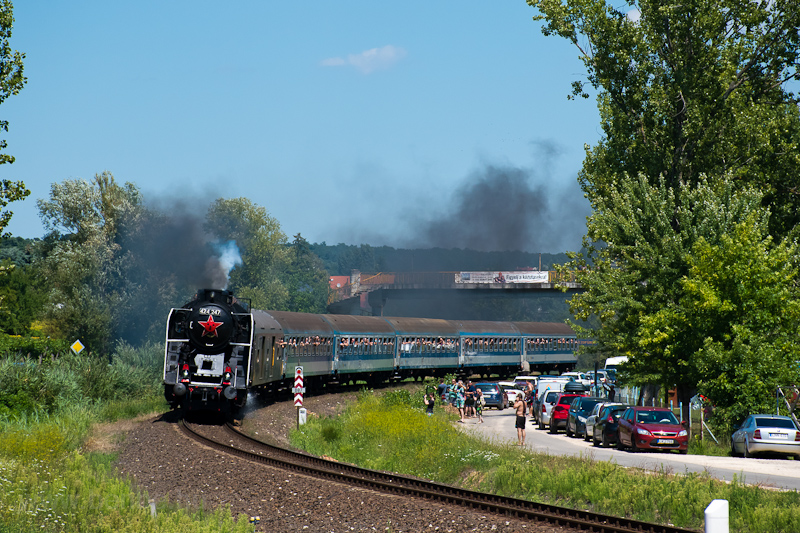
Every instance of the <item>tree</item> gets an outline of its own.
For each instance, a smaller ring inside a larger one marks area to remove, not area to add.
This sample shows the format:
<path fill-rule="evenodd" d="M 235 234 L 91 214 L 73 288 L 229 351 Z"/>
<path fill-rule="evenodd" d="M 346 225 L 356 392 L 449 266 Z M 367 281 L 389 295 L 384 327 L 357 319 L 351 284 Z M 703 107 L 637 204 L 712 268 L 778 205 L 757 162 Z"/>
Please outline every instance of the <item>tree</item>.
<path fill-rule="evenodd" d="M 715 424 L 729 430 L 752 412 L 768 412 L 773 409 L 776 387 L 797 383 L 800 348 L 796 341 L 796 326 L 800 318 L 800 301 L 796 284 L 798 248 L 794 240 L 786 239 L 776 244 L 767 232 L 766 218 L 762 213 L 753 212 L 720 237 L 715 245 L 701 236 L 694 244 L 688 259 L 689 272 L 680 279 L 680 299 L 667 305 L 643 320 L 640 348 L 646 353 L 682 350 L 688 357 L 699 388 L 716 403 Z"/>
<path fill-rule="evenodd" d="M 291 262 L 286 272 L 286 281 L 289 297 L 287 306 L 290 311 L 317 313 L 325 313 L 327 307 L 330 290 L 329 276 L 320 259 L 311 251 L 309 243 L 299 233 L 294 236 L 290 254 Z"/>
<path fill-rule="evenodd" d="M 779 242 L 791 233 L 799 221 L 797 177 L 800 172 L 800 114 L 790 82 L 798 77 L 800 4 L 786 1 L 770 2 L 645 0 L 629 2 L 630 15 L 601 0 L 527 0 L 541 12 L 544 35 L 558 35 L 575 44 L 588 72 L 587 82 L 597 91 L 603 136 L 596 146 L 588 147 L 579 179 L 595 213 L 589 218 L 585 253 L 574 255 L 570 268 L 581 268 L 578 278 L 587 291 L 572 299 L 572 308 L 580 319 L 596 315 L 603 326 L 595 332 L 601 352 L 630 355 L 629 371 L 639 380 L 654 379 L 665 385 L 678 385 L 683 402 L 701 381 L 699 360 L 691 356 L 712 335 L 707 324 L 695 323 L 672 336 L 648 338 L 663 332 L 652 324 L 674 324 L 663 315 L 687 302 L 685 279 L 698 262 L 699 242 L 731 254 L 735 249 L 722 243 L 722 237 L 735 231 L 735 223 L 756 213 L 769 214 L 769 231 Z M 588 96 L 582 81 L 575 81 L 572 96 Z M 706 370 L 722 374 L 724 369 L 715 363 Z M 741 255 L 728 258 L 740 269 Z M 696 270 L 698 276 L 710 271 Z"/>
<path fill-rule="evenodd" d="M 527 0 L 542 13 L 535 20 L 544 20 L 543 34 L 562 36 L 577 46 L 588 73 L 588 83 L 597 90 L 603 137 L 598 145 L 588 149 L 579 181 L 590 198 L 606 195 L 620 174 L 644 175 L 654 184 L 662 177 L 666 186 L 674 189 L 683 183 L 697 183 L 704 176 L 726 176 L 740 184 L 754 184 L 764 192 L 763 203 L 772 209 L 771 233 L 783 235 L 800 221 L 800 189 L 795 185 L 800 165 L 800 122 L 796 96 L 791 92 L 789 82 L 798 78 L 800 6 L 796 1 L 744 2 L 737 0 L 652 0 L 630 1 L 631 16 L 602 0 Z M 573 95 L 588 96 L 581 81 L 573 82 Z"/>
<path fill-rule="evenodd" d="M 282 278 L 290 262 L 285 235 L 281 230 L 279 222 L 268 214 L 265 208 L 254 204 L 247 198 L 219 199 L 210 207 L 207 223 L 208 230 L 221 241 L 235 241 L 241 254 L 242 264 L 230 272 L 230 288 L 242 298 L 250 298 L 254 308 L 267 309 L 285 309 L 288 302 L 289 292 Z"/>
<path fill-rule="evenodd" d="M 121 244 L 128 239 L 128 234 L 138 228 L 144 212 L 139 191 L 133 184 L 118 185 L 111 173 L 103 172 L 90 181 L 76 179 L 52 184 L 49 199 L 37 201 L 44 227 L 50 232 L 40 244 L 39 257 L 35 263 L 41 270 L 51 289 L 46 316 L 58 329 L 57 333 L 64 338 L 79 337 L 89 349 L 101 353 L 108 353 L 121 322 L 130 319 L 128 301 L 137 291 L 128 282 L 128 271 L 135 263 L 130 251 Z"/>
<path fill-rule="evenodd" d="M 10 96 L 15 95 L 24 87 L 27 80 L 23 74 L 24 67 L 23 61 L 25 54 L 12 50 L 9 41 L 12 31 L 14 19 L 13 14 L 13 4 L 8 0 L 1 0 L 0 5 L 0 104 Z M 0 183 L 0 209 L 5 208 L 9 203 L 23 199 L 31 193 L 22 182 L 3 179 Z M 0 211 L 0 236 L 5 236 L 4 231 L 13 215 L 12 211 Z M 12 164 L 16 158 L 6 153 L 0 153 L 0 164 Z M 0 130 L 8 132 L 8 121 L 0 120 Z M 0 150 L 5 150 L 7 146 L 7 141 L 3 139 L 0 143 Z"/>

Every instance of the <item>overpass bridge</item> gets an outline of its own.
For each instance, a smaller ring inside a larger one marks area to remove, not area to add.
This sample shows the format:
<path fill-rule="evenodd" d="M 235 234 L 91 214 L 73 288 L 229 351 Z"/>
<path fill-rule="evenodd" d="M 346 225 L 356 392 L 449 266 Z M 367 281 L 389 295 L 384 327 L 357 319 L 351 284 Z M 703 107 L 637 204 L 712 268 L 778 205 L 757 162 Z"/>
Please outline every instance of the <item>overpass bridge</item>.
<path fill-rule="evenodd" d="M 336 301 L 330 302 L 328 312 L 339 314 L 384 316 L 384 310 L 389 302 L 401 300 L 448 300 L 457 302 L 478 298 L 529 298 L 533 295 L 547 293 L 560 294 L 565 286 L 568 293 L 583 290 L 575 280 L 574 273 L 564 274 L 554 271 L 526 270 L 522 271 L 440 272 L 392 272 L 364 273 L 354 270 L 350 276 L 331 276 L 331 287 L 335 292 Z"/>

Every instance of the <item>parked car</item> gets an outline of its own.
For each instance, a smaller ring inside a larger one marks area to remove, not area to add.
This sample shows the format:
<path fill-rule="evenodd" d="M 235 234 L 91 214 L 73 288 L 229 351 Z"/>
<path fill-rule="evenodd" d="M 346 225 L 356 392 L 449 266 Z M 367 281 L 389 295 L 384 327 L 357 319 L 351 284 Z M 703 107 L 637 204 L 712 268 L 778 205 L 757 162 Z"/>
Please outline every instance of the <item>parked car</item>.
<path fill-rule="evenodd" d="M 538 428 L 543 430 L 548 427 L 552 411 L 561 392 L 560 390 L 548 390 L 550 391 L 543 392 L 534 404 L 534 412 L 536 416 L 538 424 Z"/>
<path fill-rule="evenodd" d="M 563 377 L 569 377 L 587 387 L 591 385 L 592 383 L 587 377 L 585 373 L 581 372 L 573 371 L 571 372 L 566 372 L 560 375 Z"/>
<path fill-rule="evenodd" d="M 604 370 L 597 370 L 597 380 L 599 386 L 606 382 L 608 378 L 608 373 Z M 594 384 L 595 374 L 594 370 L 586 373 L 586 378 L 590 381 L 592 385 Z"/>
<path fill-rule="evenodd" d="M 557 433 L 561 427 L 567 428 L 566 427 L 570 406 L 575 398 L 586 396 L 582 393 L 566 392 L 561 392 L 558 396 L 550 414 L 548 427 L 551 434 Z"/>
<path fill-rule="evenodd" d="M 501 385 L 495 383 L 491 383 L 481 382 L 474 385 L 481 390 L 485 400 L 485 407 L 494 407 L 501 410 L 509 406 L 509 400 L 506 392 Z"/>
<path fill-rule="evenodd" d="M 568 437 L 576 436 L 581 438 L 586 432 L 586 422 L 588 417 L 592 410 L 596 405 L 606 401 L 606 398 L 585 396 L 575 398 L 571 404 L 568 411 L 565 432 Z"/>
<path fill-rule="evenodd" d="M 779 415 L 761 414 L 753 414 L 748 416 L 742 424 L 732 435 L 732 455 L 737 456 L 752 457 L 756 454 L 767 452 L 793 456 L 800 459 L 800 432 L 791 417 Z"/>
<path fill-rule="evenodd" d="M 618 420 L 617 441 L 617 447 L 621 449 L 628 447 L 633 451 L 642 450 L 676 450 L 685 455 L 688 451 L 688 432 L 678 420 L 670 409 L 644 406 L 633 406 L 627 408 Z"/>
<path fill-rule="evenodd" d="M 629 406 L 621 403 L 608 403 L 601 405 L 596 416 L 591 424 L 592 442 L 594 446 L 598 446 L 609 447 L 612 443 L 616 443 L 618 430 L 618 419 Z M 587 418 L 587 432 L 589 431 L 590 423 Z"/>

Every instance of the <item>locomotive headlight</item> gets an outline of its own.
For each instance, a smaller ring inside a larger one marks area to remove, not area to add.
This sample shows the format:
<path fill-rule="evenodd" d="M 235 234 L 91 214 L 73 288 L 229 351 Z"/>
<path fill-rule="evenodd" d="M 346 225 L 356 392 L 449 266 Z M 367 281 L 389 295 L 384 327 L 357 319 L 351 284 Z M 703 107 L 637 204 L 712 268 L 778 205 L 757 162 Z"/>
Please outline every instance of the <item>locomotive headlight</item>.
<path fill-rule="evenodd" d="M 184 364 L 182 368 L 181 375 L 182 379 L 188 379 L 190 375 L 189 367 L 188 364 Z"/>
<path fill-rule="evenodd" d="M 231 382 L 232 374 L 232 370 L 230 367 L 226 367 L 223 376 L 223 381 L 227 383 Z"/>

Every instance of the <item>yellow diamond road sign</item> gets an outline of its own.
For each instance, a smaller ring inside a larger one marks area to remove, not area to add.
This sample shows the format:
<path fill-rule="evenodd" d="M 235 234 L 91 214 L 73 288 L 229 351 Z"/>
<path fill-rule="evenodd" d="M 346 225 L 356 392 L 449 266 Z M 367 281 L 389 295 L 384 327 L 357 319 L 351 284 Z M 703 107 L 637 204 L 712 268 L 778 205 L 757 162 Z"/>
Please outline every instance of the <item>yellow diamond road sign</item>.
<path fill-rule="evenodd" d="M 83 351 L 85 347 L 81 341 L 80 340 L 76 340 L 70 347 L 72 351 L 76 354 L 78 354 L 82 351 Z"/>

